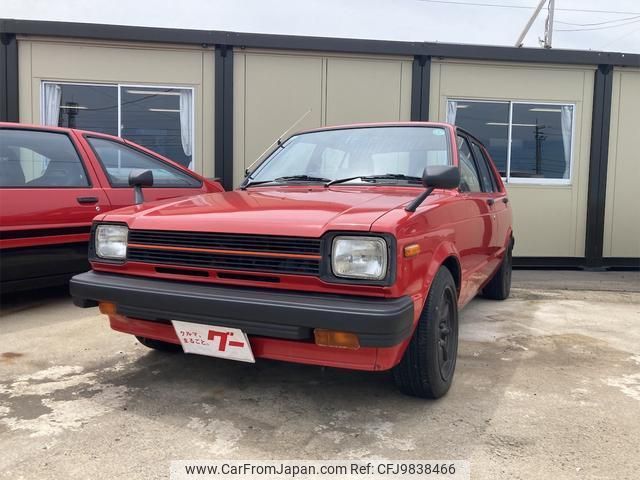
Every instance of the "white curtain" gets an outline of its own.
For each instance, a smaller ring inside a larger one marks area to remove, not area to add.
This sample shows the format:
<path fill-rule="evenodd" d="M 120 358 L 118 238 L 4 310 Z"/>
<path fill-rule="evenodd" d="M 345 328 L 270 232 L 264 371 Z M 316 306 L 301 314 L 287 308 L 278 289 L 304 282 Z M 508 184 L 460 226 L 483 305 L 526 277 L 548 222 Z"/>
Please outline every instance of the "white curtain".
<path fill-rule="evenodd" d="M 563 176 L 564 179 L 569 179 L 571 159 L 571 139 L 572 133 L 573 111 L 573 106 L 561 106 L 561 126 L 565 164 L 565 170 Z"/>
<path fill-rule="evenodd" d="M 193 126 L 192 122 L 193 102 L 193 94 L 192 90 L 185 90 L 180 90 L 180 116 L 181 140 L 184 153 L 187 156 L 192 156 L 193 150 L 193 146 L 192 142 L 193 138 Z M 193 170 L 193 156 L 188 168 Z"/>
<path fill-rule="evenodd" d="M 61 96 L 61 89 L 60 85 L 49 83 L 45 83 L 43 86 L 43 113 L 42 124 L 48 126 L 58 126 L 60 110 Z"/>
<path fill-rule="evenodd" d="M 446 118 L 447 123 L 453 124 L 455 125 L 457 110 L 457 103 L 458 102 L 449 100 L 447 104 L 447 120 Z"/>

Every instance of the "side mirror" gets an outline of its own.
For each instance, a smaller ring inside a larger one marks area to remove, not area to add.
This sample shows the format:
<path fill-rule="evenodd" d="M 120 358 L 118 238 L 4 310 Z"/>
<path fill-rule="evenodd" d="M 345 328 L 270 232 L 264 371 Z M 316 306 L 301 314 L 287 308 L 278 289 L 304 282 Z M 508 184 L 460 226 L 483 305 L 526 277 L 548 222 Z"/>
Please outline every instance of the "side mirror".
<path fill-rule="evenodd" d="M 154 182 L 153 178 L 153 174 L 151 170 L 134 169 L 130 171 L 129 176 L 128 182 L 130 186 L 134 187 L 134 204 L 138 205 L 144 202 L 144 197 L 142 191 L 142 187 L 152 187 Z"/>
<path fill-rule="evenodd" d="M 431 166 L 427 166 L 424 170 L 422 180 L 424 187 L 433 189 L 437 188 L 444 189 L 453 189 L 458 187 L 460 183 L 460 173 L 458 167 L 452 166 L 437 166 L 433 165 Z"/>
<path fill-rule="evenodd" d="M 422 178 L 422 183 L 426 190 L 417 197 L 409 204 L 405 207 L 405 211 L 414 212 L 432 192 L 435 188 L 444 189 L 453 189 L 458 187 L 460 183 L 460 173 L 458 167 L 452 166 L 433 165 L 425 167 Z"/>

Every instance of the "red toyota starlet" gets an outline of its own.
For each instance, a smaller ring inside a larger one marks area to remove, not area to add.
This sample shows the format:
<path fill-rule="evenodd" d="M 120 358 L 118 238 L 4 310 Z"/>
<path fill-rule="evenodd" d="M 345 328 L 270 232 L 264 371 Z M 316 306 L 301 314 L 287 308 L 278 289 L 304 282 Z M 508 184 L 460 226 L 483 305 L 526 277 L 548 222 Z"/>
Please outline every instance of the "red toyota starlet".
<path fill-rule="evenodd" d="M 458 310 L 481 292 L 486 297 L 503 300 L 509 296 L 511 279 L 512 219 L 507 193 L 486 149 L 471 134 L 448 124 L 415 122 L 339 126 L 298 133 L 283 141 L 248 175 L 238 190 L 131 206 L 96 217 L 93 224 L 89 255 L 93 270 L 73 277 L 70 288 L 76 304 L 83 307 L 100 306 L 115 330 L 132 334 L 148 347 L 167 351 L 181 347 L 186 352 L 250 362 L 263 358 L 370 371 L 393 370 L 393 377 L 403 393 L 435 399 L 447 393 L 454 375 L 458 341 Z M 129 179 L 139 192 L 153 180 L 142 172 Z"/>

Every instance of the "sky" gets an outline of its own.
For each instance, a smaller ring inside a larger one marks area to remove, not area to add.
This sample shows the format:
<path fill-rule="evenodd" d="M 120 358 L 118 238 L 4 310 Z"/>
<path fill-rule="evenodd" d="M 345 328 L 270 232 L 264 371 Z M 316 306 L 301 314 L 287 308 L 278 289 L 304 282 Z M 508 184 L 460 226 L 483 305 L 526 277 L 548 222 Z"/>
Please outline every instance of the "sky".
<path fill-rule="evenodd" d="M 0 0 L 0 18 L 79 22 L 244 32 L 374 39 L 498 45 L 513 45 L 539 0 L 178 0 Z M 640 53 L 640 0 L 556 0 L 553 42 L 554 48 Z M 544 8 L 525 39 L 526 47 L 539 47 L 538 39 L 543 36 L 547 12 Z"/>

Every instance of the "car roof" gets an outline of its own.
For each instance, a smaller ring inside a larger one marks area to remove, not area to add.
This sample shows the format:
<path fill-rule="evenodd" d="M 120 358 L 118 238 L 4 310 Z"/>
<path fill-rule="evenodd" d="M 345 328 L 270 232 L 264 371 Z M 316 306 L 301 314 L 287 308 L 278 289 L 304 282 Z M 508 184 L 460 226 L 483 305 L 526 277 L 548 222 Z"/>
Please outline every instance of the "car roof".
<path fill-rule="evenodd" d="M 452 128 L 456 127 L 452 125 L 444 122 L 405 121 L 398 121 L 396 122 L 380 122 L 358 123 L 329 126 L 320 127 L 298 131 L 293 135 L 300 134 L 346 129 L 367 128 L 396 127 L 429 127 Z"/>
<path fill-rule="evenodd" d="M 466 135 L 472 139 L 477 143 L 484 146 L 481 140 L 467 130 L 446 122 L 405 121 L 397 122 L 384 122 L 362 123 L 347 124 L 321 127 L 299 131 L 291 135 L 292 136 L 302 134 L 345 129 L 368 128 L 393 127 L 433 127 L 448 128 Z"/>
<path fill-rule="evenodd" d="M 121 142 L 124 140 L 121 137 L 97 132 L 71 128 L 54 126 L 49 126 L 25 123 L 7 122 L 0 122 L 0 128 L 22 129 L 26 130 L 49 131 L 51 132 L 68 133 L 72 131 L 93 136 L 99 136 L 117 140 Z"/>

